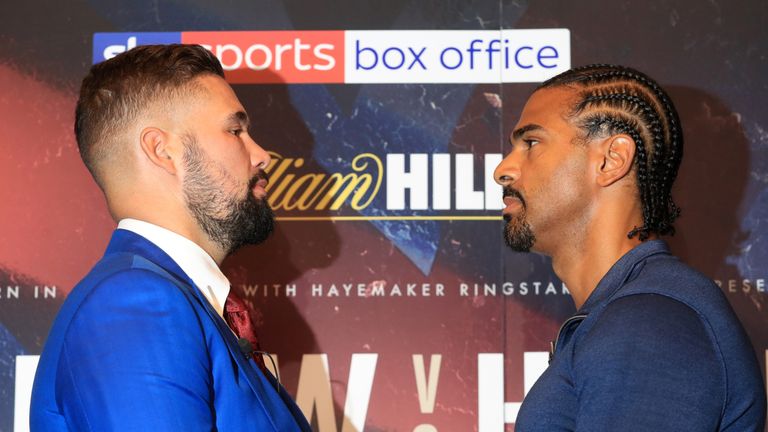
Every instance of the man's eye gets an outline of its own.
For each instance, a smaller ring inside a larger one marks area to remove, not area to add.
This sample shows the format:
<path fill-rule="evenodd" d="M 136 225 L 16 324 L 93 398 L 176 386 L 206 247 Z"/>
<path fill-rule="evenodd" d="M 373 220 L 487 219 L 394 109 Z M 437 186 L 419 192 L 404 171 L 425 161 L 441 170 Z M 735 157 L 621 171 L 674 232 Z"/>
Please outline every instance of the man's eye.
<path fill-rule="evenodd" d="M 533 139 L 526 139 L 522 141 L 526 144 L 529 149 L 538 144 L 539 142 L 539 140 Z"/>
<path fill-rule="evenodd" d="M 244 129 L 233 129 L 229 131 L 232 134 L 239 137 L 242 134 L 243 130 Z"/>

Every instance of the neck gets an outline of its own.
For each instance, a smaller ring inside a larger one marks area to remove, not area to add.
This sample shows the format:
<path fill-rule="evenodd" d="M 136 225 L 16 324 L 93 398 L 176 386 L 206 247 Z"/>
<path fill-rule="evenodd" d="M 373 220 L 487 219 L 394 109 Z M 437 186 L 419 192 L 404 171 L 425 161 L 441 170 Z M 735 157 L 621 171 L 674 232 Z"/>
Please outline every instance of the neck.
<path fill-rule="evenodd" d="M 630 239 L 626 235 L 632 228 L 642 224 L 642 219 L 637 212 L 628 212 L 622 217 L 616 217 L 616 212 L 602 212 L 608 217 L 594 218 L 584 232 L 584 236 L 570 238 L 574 241 L 564 241 L 551 254 L 554 271 L 567 286 L 572 296 L 577 310 L 581 307 L 594 290 L 600 281 L 610 269 L 622 256 L 641 243 L 637 235 Z"/>
<path fill-rule="evenodd" d="M 188 237 L 197 244 L 207 253 L 208 253 L 218 266 L 221 267 L 222 261 L 226 258 L 227 254 L 218 244 L 211 241 L 209 237 L 198 229 L 196 233 L 197 238 Z"/>
<path fill-rule="evenodd" d="M 211 240 L 185 208 L 168 205 L 168 201 L 162 202 L 148 203 L 145 195 L 141 201 L 132 199 L 125 199 L 115 200 L 121 203 L 133 203 L 142 202 L 142 205 L 118 205 L 107 199 L 113 218 L 117 221 L 127 218 L 135 219 L 154 224 L 187 238 L 199 246 L 220 266 L 227 253 L 216 243 Z"/>

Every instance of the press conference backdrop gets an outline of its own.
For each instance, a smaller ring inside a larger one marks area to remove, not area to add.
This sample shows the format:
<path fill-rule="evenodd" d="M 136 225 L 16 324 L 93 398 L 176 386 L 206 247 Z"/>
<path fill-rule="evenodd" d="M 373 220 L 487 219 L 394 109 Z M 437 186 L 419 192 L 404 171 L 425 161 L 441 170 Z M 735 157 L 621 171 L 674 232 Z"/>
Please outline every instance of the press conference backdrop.
<path fill-rule="evenodd" d="M 685 260 L 718 282 L 746 327 L 764 369 L 768 345 L 766 297 L 768 270 L 768 156 L 766 60 L 768 5 L 765 1 L 702 2 L 698 1 L 391 1 L 386 2 L 307 0 L 153 2 L 7 0 L 0 5 L 0 204 L 0 431 L 26 431 L 31 379 L 51 322 L 68 292 L 99 258 L 114 227 L 101 194 L 80 162 L 71 126 L 78 87 L 89 66 L 142 43 L 202 43 L 221 59 L 229 80 L 251 116 L 253 138 L 272 153 L 270 200 L 280 220 L 275 235 L 262 246 L 245 248 L 224 262 L 225 273 L 254 309 L 264 348 L 275 353 L 283 381 L 318 431 L 512 431 L 519 402 L 546 365 L 548 346 L 561 322 L 574 311 L 567 289 L 552 272 L 548 258 L 509 252 L 501 242 L 500 193 L 490 174 L 507 149 L 506 139 L 528 94 L 543 80 L 574 65 L 598 62 L 621 63 L 646 71 L 668 89 L 681 114 L 686 138 L 685 156 L 674 194 L 683 211 L 670 246 Z"/>

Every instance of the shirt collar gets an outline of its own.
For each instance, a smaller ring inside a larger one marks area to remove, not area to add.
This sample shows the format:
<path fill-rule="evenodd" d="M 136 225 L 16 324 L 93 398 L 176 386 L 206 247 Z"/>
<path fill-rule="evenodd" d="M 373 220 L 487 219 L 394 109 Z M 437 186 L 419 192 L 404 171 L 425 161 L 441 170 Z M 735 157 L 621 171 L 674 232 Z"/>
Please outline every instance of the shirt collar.
<path fill-rule="evenodd" d="M 117 228 L 131 231 L 145 238 L 163 250 L 182 270 L 190 278 L 219 315 L 223 317 L 223 310 L 230 288 L 230 283 L 213 259 L 197 244 L 183 236 L 174 232 L 151 223 L 134 219 L 127 218 L 120 221 Z"/>
<path fill-rule="evenodd" d="M 636 246 L 620 258 L 603 277 L 593 291 L 579 310 L 578 314 L 587 314 L 591 311 L 609 300 L 625 283 L 638 270 L 643 267 L 638 265 L 642 263 L 652 255 L 663 253 L 670 254 L 667 244 L 662 240 L 648 240 Z"/>

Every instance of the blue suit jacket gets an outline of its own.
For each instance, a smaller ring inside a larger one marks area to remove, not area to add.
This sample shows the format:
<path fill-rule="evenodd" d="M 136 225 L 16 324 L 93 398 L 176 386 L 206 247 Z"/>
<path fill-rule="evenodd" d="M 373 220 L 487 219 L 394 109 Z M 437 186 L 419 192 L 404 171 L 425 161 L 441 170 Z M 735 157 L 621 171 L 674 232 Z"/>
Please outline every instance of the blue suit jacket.
<path fill-rule="evenodd" d="M 124 430 L 149 431 L 310 431 L 306 419 L 284 389 L 276 390 L 274 378 L 263 374 L 241 353 L 235 336 L 191 281 L 168 255 L 143 237 L 126 230 L 116 230 L 103 258 L 68 296 L 55 321 L 40 359 L 33 387 L 30 420 L 31 431 L 101 431 Z"/>

